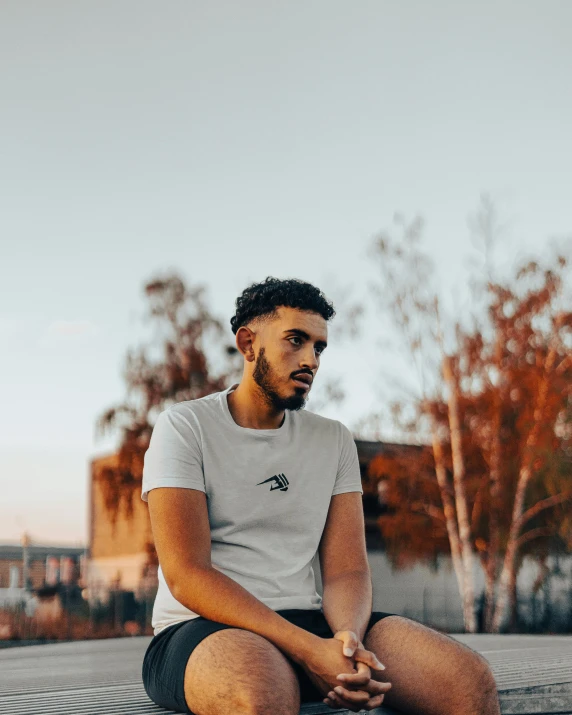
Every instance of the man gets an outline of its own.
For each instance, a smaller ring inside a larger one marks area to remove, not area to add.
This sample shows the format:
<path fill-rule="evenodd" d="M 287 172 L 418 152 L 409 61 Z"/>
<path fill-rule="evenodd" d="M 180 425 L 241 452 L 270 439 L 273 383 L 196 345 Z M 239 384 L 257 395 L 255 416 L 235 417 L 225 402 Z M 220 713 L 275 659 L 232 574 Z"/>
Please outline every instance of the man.
<path fill-rule="evenodd" d="M 478 653 L 447 636 L 401 616 L 372 610 L 372 582 L 366 553 L 360 473 L 355 443 L 343 423 L 303 410 L 327 343 L 327 322 L 336 312 L 317 287 L 298 280 L 269 279 L 249 286 L 237 300 L 231 326 L 245 363 L 241 383 L 199 399 L 178 403 L 160 413 L 144 463 L 142 498 L 147 501 L 159 563 L 159 584 L 152 619 L 155 634 L 144 657 L 143 680 L 148 695 L 160 706 L 198 715 L 264 714 L 298 715 L 301 702 L 322 700 L 333 708 L 372 709 L 384 703 L 406 713 L 434 715 L 496 715 L 500 712 L 494 679 L 486 661 Z M 316 592 L 312 561 L 319 552 L 323 589 L 322 597 Z M 352 369 L 362 369 L 357 356 Z"/>

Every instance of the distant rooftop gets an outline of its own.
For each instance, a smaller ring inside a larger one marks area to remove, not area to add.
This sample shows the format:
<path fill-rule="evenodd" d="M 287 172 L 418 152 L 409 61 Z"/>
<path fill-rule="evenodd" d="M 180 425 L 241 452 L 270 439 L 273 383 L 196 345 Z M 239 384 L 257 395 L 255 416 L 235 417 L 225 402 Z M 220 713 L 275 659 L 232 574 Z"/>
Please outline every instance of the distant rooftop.
<path fill-rule="evenodd" d="M 87 547 L 81 546 L 77 546 L 50 544 L 32 544 L 28 546 L 28 551 L 30 558 L 41 558 L 49 556 L 64 556 L 81 555 L 85 551 Z M 22 559 L 22 554 L 23 548 L 20 543 L 0 543 L 0 559 L 14 559 L 18 560 Z"/>
<path fill-rule="evenodd" d="M 360 462 L 367 462 L 377 455 L 381 454 L 396 455 L 406 453 L 410 453 L 413 451 L 420 451 L 427 448 L 426 446 L 417 444 L 398 443 L 382 441 L 372 441 L 355 438 L 354 440 L 358 451 Z"/>

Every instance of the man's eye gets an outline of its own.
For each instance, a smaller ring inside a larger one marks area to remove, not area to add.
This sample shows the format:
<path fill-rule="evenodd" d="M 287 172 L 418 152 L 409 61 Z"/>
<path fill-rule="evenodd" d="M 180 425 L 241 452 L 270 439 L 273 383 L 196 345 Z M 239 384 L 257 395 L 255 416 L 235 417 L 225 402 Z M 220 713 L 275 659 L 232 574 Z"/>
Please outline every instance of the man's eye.
<path fill-rule="evenodd" d="M 301 338 L 297 336 L 294 336 L 288 339 L 289 341 L 294 340 L 302 341 L 301 340 Z M 318 347 L 317 350 L 318 350 L 318 354 L 322 354 L 325 348 L 323 347 Z"/>

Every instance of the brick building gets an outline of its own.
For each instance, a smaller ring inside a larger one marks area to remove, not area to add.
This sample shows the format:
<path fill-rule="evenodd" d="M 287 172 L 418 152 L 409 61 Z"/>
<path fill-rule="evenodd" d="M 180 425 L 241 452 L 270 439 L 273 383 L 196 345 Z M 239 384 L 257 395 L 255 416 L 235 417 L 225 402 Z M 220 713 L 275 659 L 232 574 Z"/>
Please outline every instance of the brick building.
<path fill-rule="evenodd" d="M 36 590 L 47 585 L 52 585 L 62 580 L 72 583 L 76 583 L 80 581 L 85 565 L 85 547 L 74 547 L 30 544 L 27 548 L 28 570 L 28 588 Z M 0 544 L 0 589 L 15 589 L 24 588 L 24 546 L 17 544 Z"/>

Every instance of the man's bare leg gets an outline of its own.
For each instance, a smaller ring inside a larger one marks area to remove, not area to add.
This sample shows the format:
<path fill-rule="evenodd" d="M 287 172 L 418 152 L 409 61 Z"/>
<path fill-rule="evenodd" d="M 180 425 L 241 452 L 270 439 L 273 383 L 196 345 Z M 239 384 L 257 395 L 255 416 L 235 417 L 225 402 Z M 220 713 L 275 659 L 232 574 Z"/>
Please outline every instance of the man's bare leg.
<path fill-rule="evenodd" d="M 407 715 L 500 715 L 501 711 L 495 681 L 489 665 L 483 657 L 472 649 L 448 636 L 410 619 L 396 615 L 386 617 L 374 625 L 363 640 L 365 648 L 374 652 L 387 669 L 380 671 L 372 671 L 372 676 L 381 681 L 392 683 L 392 689 L 385 695 L 383 704 L 396 709 Z"/>
<path fill-rule="evenodd" d="M 283 715 L 298 715 L 300 708 L 300 689 L 295 672 L 285 655 L 274 645 L 258 634 L 240 628 L 228 628 L 212 633 L 200 642 L 193 651 L 187 663 L 184 683 L 185 697 L 190 709 L 197 715 L 265 715 L 269 713 L 279 713 Z"/>

